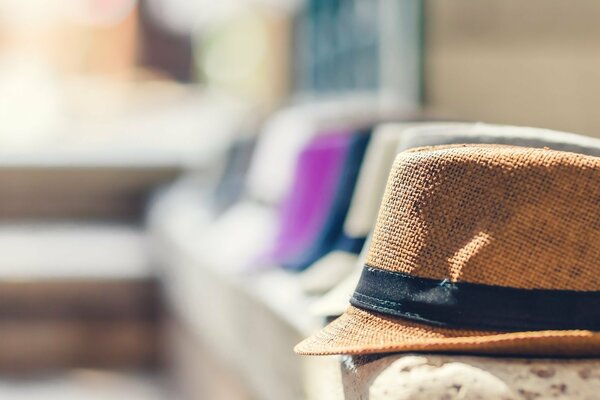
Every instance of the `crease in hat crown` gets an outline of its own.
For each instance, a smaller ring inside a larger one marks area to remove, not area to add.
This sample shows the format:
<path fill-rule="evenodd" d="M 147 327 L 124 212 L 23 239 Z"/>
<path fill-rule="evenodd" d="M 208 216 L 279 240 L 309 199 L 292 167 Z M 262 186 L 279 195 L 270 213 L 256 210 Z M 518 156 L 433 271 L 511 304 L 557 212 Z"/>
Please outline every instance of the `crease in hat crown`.
<path fill-rule="evenodd" d="M 366 267 L 434 280 L 523 289 L 562 290 L 600 294 L 600 158 L 565 152 L 501 145 L 452 145 L 413 149 L 398 155 L 391 170 L 366 259 Z M 441 328 L 351 306 L 345 314 L 318 333 L 295 346 L 299 354 L 358 354 L 395 351 L 448 351 L 489 354 L 600 355 L 600 332 L 576 329 L 509 332 L 497 332 L 464 328 Z"/>

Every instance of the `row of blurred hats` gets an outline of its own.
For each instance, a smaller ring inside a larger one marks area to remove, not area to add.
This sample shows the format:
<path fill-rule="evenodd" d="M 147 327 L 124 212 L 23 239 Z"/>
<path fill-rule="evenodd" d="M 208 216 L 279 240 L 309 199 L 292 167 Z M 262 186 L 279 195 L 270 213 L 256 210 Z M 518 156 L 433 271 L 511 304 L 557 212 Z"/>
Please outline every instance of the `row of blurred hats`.
<path fill-rule="evenodd" d="M 578 135 L 534 128 L 442 121 L 409 112 L 399 112 L 397 107 L 384 107 L 367 102 L 356 101 L 345 103 L 325 103 L 293 107 L 277 114 L 269 120 L 258 138 L 238 140 L 232 147 L 228 165 L 217 189 L 218 215 L 203 234 L 202 247 L 207 262 L 215 268 L 246 276 L 277 268 L 285 270 L 296 279 L 307 297 L 314 301 L 310 312 L 323 317 L 335 317 L 343 313 L 358 281 L 364 260 L 363 250 L 376 219 L 390 169 L 397 153 L 414 147 L 469 143 L 505 144 L 540 148 L 545 147 L 585 154 L 600 156 L 600 140 Z"/>

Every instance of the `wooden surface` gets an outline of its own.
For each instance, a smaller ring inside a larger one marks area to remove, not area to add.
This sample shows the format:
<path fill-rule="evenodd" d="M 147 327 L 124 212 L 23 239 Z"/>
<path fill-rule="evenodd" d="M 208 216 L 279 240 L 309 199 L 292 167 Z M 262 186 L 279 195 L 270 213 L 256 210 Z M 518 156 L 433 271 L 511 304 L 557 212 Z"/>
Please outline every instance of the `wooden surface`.
<path fill-rule="evenodd" d="M 160 363 L 160 304 L 159 287 L 155 281 L 145 278 L 141 280 L 77 280 L 0 281 L 0 373 L 24 373 L 28 374 L 65 368 L 119 368 L 154 367 Z"/>
<path fill-rule="evenodd" d="M 139 167 L 118 166 L 88 167 L 75 165 L 54 167 L 42 166 L 8 167 L 0 165 L 0 220 L 23 218 L 31 219 L 38 218 L 82 218 L 139 220 L 143 212 L 148 196 L 155 187 L 173 180 L 181 172 L 177 166 L 152 165 Z"/>
<path fill-rule="evenodd" d="M 0 226 L 0 333 L 0 372 L 28 374 L 63 368 L 151 367 L 159 363 L 160 339 L 159 329 L 161 306 L 159 285 L 151 270 L 145 236 L 141 229 L 126 225 L 112 224 L 25 223 Z"/>
<path fill-rule="evenodd" d="M 74 368 L 115 368 L 120 369 L 143 368 L 153 368 L 160 364 L 158 325 L 153 321 L 132 320 L 128 321 L 89 321 L 76 319 L 64 320 L 36 320 L 20 319 L 0 322 L 0 373 L 11 375 L 35 375 L 52 371 Z"/>

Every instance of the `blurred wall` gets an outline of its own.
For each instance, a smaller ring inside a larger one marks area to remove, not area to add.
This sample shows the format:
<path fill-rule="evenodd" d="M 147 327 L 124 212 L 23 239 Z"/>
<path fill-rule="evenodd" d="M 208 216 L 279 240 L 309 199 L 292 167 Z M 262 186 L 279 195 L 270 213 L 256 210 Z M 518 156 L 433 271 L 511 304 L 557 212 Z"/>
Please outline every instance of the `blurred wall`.
<path fill-rule="evenodd" d="M 440 112 L 456 117 L 489 122 L 536 126 L 568 131 L 600 137 L 600 114 L 597 110 L 600 91 L 600 2 L 593 0 L 477 0 L 425 0 L 425 100 L 427 105 Z"/>

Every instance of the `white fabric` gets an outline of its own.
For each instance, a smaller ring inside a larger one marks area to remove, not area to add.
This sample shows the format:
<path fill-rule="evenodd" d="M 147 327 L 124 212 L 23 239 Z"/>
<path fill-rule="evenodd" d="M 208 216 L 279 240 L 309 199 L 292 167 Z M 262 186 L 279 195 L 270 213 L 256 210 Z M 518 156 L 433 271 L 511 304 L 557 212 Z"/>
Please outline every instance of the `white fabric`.
<path fill-rule="evenodd" d="M 274 240 L 277 226 L 276 212 L 270 208 L 251 202 L 247 201 L 236 204 L 228 210 L 207 228 L 208 233 L 202 242 L 198 244 L 196 251 L 202 252 L 202 257 L 213 270 L 243 270 L 250 266 L 257 258 L 266 252 Z"/>
<path fill-rule="evenodd" d="M 358 260 L 358 256 L 351 253 L 340 251 L 335 251 L 326 255 L 313 264 L 312 266 L 300 274 L 300 283 L 305 293 L 310 294 L 322 294 L 330 290 L 351 273 L 355 268 Z"/>
<path fill-rule="evenodd" d="M 350 275 L 347 276 L 330 291 L 328 292 L 312 305 L 310 310 L 312 314 L 323 317 L 333 317 L 338 316 L 344 313 L 350 304 L 349 301 L 359 282 L 362 270 L 362 266 L 356 266 Z"/>
<path fill-rule="evenodd" d="M 368 236 L 362 250 L 357 259 L 354 267 L 344 279 L 311 306 L 311 314 L 323 317 L 338 316 L 344 313 L 349 305 L 349 301 L 359 281 L 364 265 L 372 236 Z"/>
<path fill-rule="evenodd" d="M 404 128 L 414 126 L 410 124 L 399 124 L 392 127 L 399 129 L 391 129 L 386 125 L 375 130 L 368 146 L 363 163 L 361 167 L 344 227 L 346 234 L 351 237 L 362 237 L 367 235 L 371 228 L 376 217 L 388 174 L 394 159 L 399 138 Z"/>
<path fill-rule="evenodd" d="M 272 204 L 277 204 L 284 195 L 292 177 L 297 157 L 302 148 L 307 144 L 318 128 L 318 123 L 311 115 L 310 110 L 302 108 L 293 108 L 277 112 L 266 124 L 257 144 L 247 178 L 247 187 L 251 197 Z"/>

